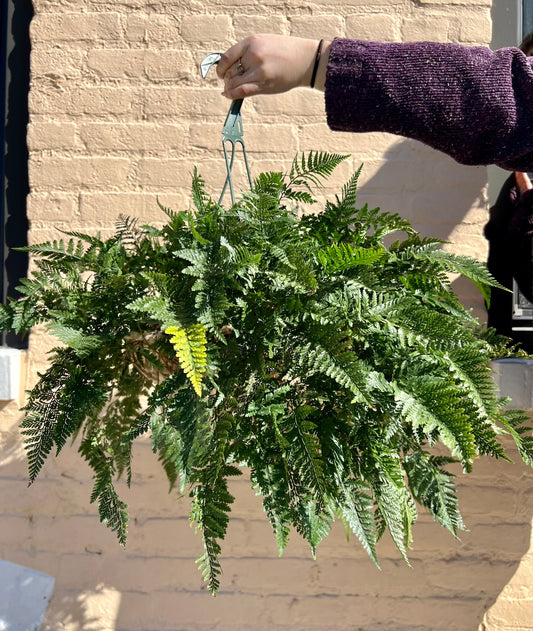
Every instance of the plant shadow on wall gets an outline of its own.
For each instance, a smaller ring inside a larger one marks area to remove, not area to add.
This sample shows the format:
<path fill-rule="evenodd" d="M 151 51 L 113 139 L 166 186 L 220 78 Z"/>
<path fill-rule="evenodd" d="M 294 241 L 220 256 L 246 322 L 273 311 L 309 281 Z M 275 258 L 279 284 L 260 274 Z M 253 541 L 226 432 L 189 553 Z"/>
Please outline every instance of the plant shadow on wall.
<path fill-rule="evenodd" d="M 527 465 L 533 460 L 533 441 L 525 414 L 504 409 L 491 380 L 490 358 L 508 354 L 504 340 L 484 330 L 460 304 L 450 287 L 448 273 L 462 273 L 487 294 L 493 282 L 482 263 L 441 250 L 439 241 L 423 238 L 400 216 L 356 205 L 357 172 L 320 214 L 300 216 L 297 206 L 314 202 L 311 192 L 345 157 L 315 152 L 295 159 L 289 172 L 262 174 L 235 206 L 226 210 L 207 197 L 202 178 L 195 173 L 192 189 L 195 213 L 164 210 L 169 220 L 162 229 L 138 226 L 134 220 L 119 218 L 116 235 L 109 240 L 73 232 L 68 239 L 29 247 L 38 269 L 23 285 L 24 298 L 0 310 L 0 327 L 22 332 L 43 321 L 63 345 L 53 351 L 51 364 L 28 396 L 23 424 L 31 483 L 35 480 L 52 448 L 60 452 L 72 435 L 80 437 L 79 452 L 94 471 L 93 503 L 122 544 L 126 541 L 128 513 L 114 483 L 120 475 L 129 483 L 132 477 L 132 443 L 147 433 L 172 486 L 189 492 L 192 518 L 201 532 L 204 548 L 199 564 L 211 593 L 218 592 L 221 569 L 219 559 L 234 499 L 228 482 L 249 467 L 252 484 L 260 495 L 281 553 L 293 528 L 310 544 L 312 554 L 337 518 L 359 539 L 370 558 L 378 565 L 377 541 L 388 531 L 400 557 L 407 561 L 420 506 L 455 536 L 464 528 L 456 497 L 454 467 L 469 472 L 478 455 L 506 459 L 499 435 L 510 435 Z M 385 246 L 390 234 L 398 240 Z"/>

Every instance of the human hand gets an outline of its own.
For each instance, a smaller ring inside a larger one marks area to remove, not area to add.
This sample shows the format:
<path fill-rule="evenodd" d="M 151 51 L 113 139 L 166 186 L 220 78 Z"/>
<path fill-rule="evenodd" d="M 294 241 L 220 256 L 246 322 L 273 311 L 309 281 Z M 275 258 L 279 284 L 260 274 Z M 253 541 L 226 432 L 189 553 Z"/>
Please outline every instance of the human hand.
<path fill-rule="evenodd" d="M 319 40 L 307 39 L 286 36 L 262 34 L 251 36 L 237 43 L 225 52 L 217 66 L 217 74 L 225 82 L 224 95 L 232 100 L 262 94 L 277 94 L 299 87 L 310 86 Z M 319 65 L 315 81 L 315 87 L 323 90 L 330 42 L 324 41 Z"/>

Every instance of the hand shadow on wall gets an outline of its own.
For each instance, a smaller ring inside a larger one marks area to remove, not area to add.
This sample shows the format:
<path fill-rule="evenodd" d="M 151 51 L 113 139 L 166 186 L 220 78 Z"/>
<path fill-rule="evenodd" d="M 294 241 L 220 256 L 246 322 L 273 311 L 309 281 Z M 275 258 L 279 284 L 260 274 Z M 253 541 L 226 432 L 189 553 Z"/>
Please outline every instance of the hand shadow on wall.
<path fill-rule="evenodd" d="M 389 212 L 397 212 L 404 218 L 409 220 L 422 236 L 433 237 L 446 241 L 451 239 L 456 227 L 466 219 L 465 232 L 469 234 L 470 221 L 467 216 L 472 206 L 486 207 L 487 168 L 461 165 L 450 158 L 418 142 L 410 140 L 400 140 L 389 148 L 378 163 L 379 167 L 371 176 L 367 177 L 368 170 L 364 163 L 358 191 L 358 207 L 367 202 L 370 208 L 378 206 L 383 210 Z M 483 238 L 482 232 L 476 235 L 477 225 L 471 231 L 472 236 Z"/>

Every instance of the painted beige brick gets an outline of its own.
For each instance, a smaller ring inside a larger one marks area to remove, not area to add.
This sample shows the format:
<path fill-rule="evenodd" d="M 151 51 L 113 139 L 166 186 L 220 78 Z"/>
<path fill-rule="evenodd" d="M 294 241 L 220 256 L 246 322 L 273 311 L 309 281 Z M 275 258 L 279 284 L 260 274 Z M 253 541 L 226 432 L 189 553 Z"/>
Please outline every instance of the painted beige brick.
<path fill-rule="evenodd" d="M 251 14 L 239 15 L 235 15 L 232 20 L 232 24 L 235 38 L 237 41 L 255 33 L 266 33 L 289 34 L 289 23 L 286 17 L 280 13 L 274 13 L 270 15 L 255 15 Z"/>
<path fill-rule="evenodd" d="M 76 597 L 70 591 L 63 594 L 53 593 L 51 600 L 41 627 L 42 631 L 52 631 L 60 628 L 64 631 L 74 631 L 80 628 L 90 629 L 96 620 L 100 629 L 111 630 L 117 628 L 119 613 L 121 609 L 121 594 L 115 589 L 99 584 L 93 589 L 87 591 Z M 65 611 L 73 612 L 65 621 Z"/>
<path fill-rule="evenodd" d="M 446 41 L 450 28 L 450 19 L 444 16 L 435 17 L 431 16 L 421 16 L 423 17 L 408 18 L 403 21 L 401 29 L 401 41 L 425 41 L 427 40 Z"/>
<path fill-rule="evenodd" d="M 134 9 L 141 9 L 146 7 L 146 0 L 116 0 L 116 2 L 110 3 L 109 0 L 85 0 L 91 6 L 95 8 L 106 9 L 111 9 L 114 7 L 120 7 L 123 12 L 127 12 L 127 10 Z M 76 2 L 84 1 L 82 0 L 73 0 Z M 69 2 L 72 0 L 68 0 Z"/>
<path fill-rule="evenodd" d="M 399 25 L 399 21 L 397 17 L 393 15 L 385 15 L 381 14 L 365 14 L 349 15 L 346 19 L 346 37 L 374 41 L 380 41 L 391 42 L 400 41 Z"/>
<path fill-rule="evenodd" d="M 294 154 L 297 149 L 297 131 L 289 125 L 278 125 L 267 129 L 263 126 L 257 125 L 247 125 L 243 122 L 247 153 L 257 153 Z M 201 124 L 193 123 L 190 128 L 190 138 L 192 146 L 213 151 L 218 150 L 220 143 L 222 124 L 216 125 L 212 123 Z"/>
<path fill-rule="evenodd" d="M 144 72 L 145 58 L 146 54 L 144 50 L 130 49 L 93 49 L 89 51 L 87 59 L 87 67 L 100 77 L 117 79 L 122 78 L 138 78 L 142 76 Z"/>
<path fill-rule="evenodd" d="M 261 96 L 254 99 L 254 107 L 260 119 L 268 118 L 272 124 L 276 124 L 279 120 L 286 121 L 305 122 L 309 124 L 320 121 L 321 126 L 326 126 L 324 118 L 324 95 L 315 90 L 305 89 L 295 90 L 285 94 L 272 96 Z"/>
<path fill-rule="evenodd" d="M 225 593 L 214 598 L 205 591 L 201 592 L 166 592 L 142 593 L 128 592 L 122 595 L 120 613 L 117 628 L 126 628 L 132 631 L 141 631 L 155 628 L 170 631 L 176 627 L 168 623 L 166 611 L 176 611 L 181 629 L 194 629 L 212 626 L 214 620 L 225 620 L 224 625 L 217 625 L 222 629 L 241 631 L 249 628 L 250 624 L 256 625 L 270 617 L 267 600 L 258 594 L 243 594 Z"/>
<path fill-rule="evenodd" d="M 404 5 L 403 0 L 350 0 L 350 7 L 362 6 L 368 9 L 375 7 L 381 10 L 385 6 L 393 7 L 399 5 Z M 319 6 L 328 7 L 334 7 L 341 8 L 347 5 L 337 0 L 320 0 Z"/>
<path fill-rule="evenodd" d="M 42 221 L 48 224 L 58 221 L 68 222 L 77 214 L 79 204 L 77 194 L 69 192 L 65 193 L 55 191 L 53 192 L 40 192 L 32 191 L 28 198 L 28 213 L 32 223 Z"/>
<path fill-rule="evenodd" d="M 74 123 L 64 122 L 45 121 L 39 122 L 36 121 L 29 127 L 27 136 L 28 148 L 31 151 L 54 150 L 73 150 L 81 147 L 77 135 L 77 127 Z"/>
<path fill-rule="evenodd" d="M 181 36 L 187 42 L 196 46 L 199 45 L 216 44 L 219 46 L 225 43 L 229 43 L 231 35 L 231 20 L 229 16 L 225 15 L 187 15 L 182 18 L 181 29 Z"/>
<path fill-rule="evenodd" d="M 176 592 L 182 590 L 201 592 L 203 587 L 203 581 L 199 573 L 190 570 L 191 564 L 194 568 L 194 558 L 148 557 L 140 557 L 130 554 L 127 546 L 125 550 L 117 550 L 116 554 L 107 553 L 68 554 L 61 555 L 59 574 L 55 580 L 70 580 L 72 590 L 80 591 L 89 590 L 101 582 L 105 584 L 119 586 L 122 593 L 127 592 L 152 593 L 157 591 Z M 83 573 L 77 571 L 81 565 L 84 569 Z"/>
<path fill-rule="evenodd" d="M 176 159 L 144 158 L 139 162 L 138 177 L 139 182 L 148 189 L 154 190 L 171 188 L 178 189 L 183 187 L 185 182 L 189 184 L 191 181 L 194 164 L 189 160 L 185 159 Z"/>
<path fill-rule="evenodd" d="M 307 150 L 327 150 L 339 153 L 348 153 L 353 154 L 354 158 L 367 163 L 371 158 L 382 157 L 384 152 L 389 150 L 398 144 L 398 138 L 388 134 L 373 133 L 369 134 L 356 134 L 345 132 L 335 132 L 330 130 L 324 122 L 316 124 L 309 124 L 304 126 L 299 136 L 301 147 Z"/>
<path fill-rule="evenodd" d="M 80 86 L 57 83 L 55 84 L 44 84 L 38 87 L 32 87 L 29 96 L 30 107 L 41 115 L 48 115 L 62 119 L 65 115 L 74 117 L 82 115 L 88 115 L 98 118 L 105 117 L 140 118 L 142 109 L 142 89 L 137 87 L 118 88 L 114 87 L 84 85 Z"/>
<path fill-rule="evenodd" d="M 278 625 L 288 624 L 297 629 L 317 630 L 326 628 L 334 630 L 349 628 L 392 628 L 390 621 L 393 616 L 397 628 L 409 628 L 413 623 L 413 615 L 416 607 L 416 624 L 421 627 L 427 627 L 437 631 L 468 629 L 475 628 L 477 616 L 482 608 L 482 602 L 473 599 L 468 601 L 425 598 L 426 607 L 419 609 L 419 598 L 389 598 L 377 593 L 373 597 L 353 595 L 336 597 L 334 609 L 330 605 L 330 599 L 323 595 L 312 598 L 293 599 L 288 612 L 284 606 L 283 597 L 268 598 L 272 621 Z"/>
<path fill-rule="evenodd" d="M 162 50 L 158 51 L 147 51 L 145 61 L 145 69 L 148 79 L 155 82 L 160 81 L 182 81 L 186 79 L 194 79 L 198 77 L 198 66 L 191 52 L 182 50 Z"/>
<path fill-rule="evenodd" d="M 77 157 L 73 158 L 53 157 L 48 157 L 44 159 L 34 159 L 30 167 L 30 176 L 33 186 L 37 190 L 57 190 L 77 188 L 90 189 L 114 188 L 127 185 L 129 175 L 131 171 L 131 165 L 129 160 L 123 158 L 101 157 Z"/>
<path fill-rule="evenodd" d="M 188 143 L 188 128 L 184 125 L 137 123 L 105 123 L 91 123 L 83 124 L 80 129 L 80 137 L 88 151 L 100 154 L 121 152 L 152 151 L 161 151 L 163 143 L 167 152 L 185 150 Z"/>
<path fill-rule="evenodd" d="M 32 19 L 30 34 L 32 40 L 38 42 L 48 42 L 52 45 L 56 42 L 68 41 L 81 42 L 99 40 L 107 40 L 116 41 L 123 35 L 120 23 L 120 13 L 107 12 L 103 13 L 55 13 L 39 13 Z"/>
<path fill-rule="evenodd" d="M 80 554 L 92 550 L 94 554 L 101 553 L 106 547 L 110 549 L 117 545 L 116 537 L 93 516 L 59 517 L 51 517 L 40 514 L 32 514 L 24 518 L 7 516 L 3 522 L 3 541 L 9 541 L 22 547 L 37 549 L 42 552 L 49 552 L 60 551 L 61 555 L 70 554 Z M 71 530 L 79 535 L 76 539 L 65 539 L 63 532 Z M 120 546 L 116 549 L 120 551 Z"/>
<path fill-rule="evenodd" d="M 216 625 L 219 631 L 324 631 L 417 629 L 421 631 L 531 631 L 531 566 L 532 472 L 523 466 L 477 461 L 479 476 L 461 478 L 460 494 L 470 532 L 457 541 L 422 512 L 414 529 L 413 568 L 406 567 L 388 537 L 377 547 L 383 570 L 378 572 L 355 537 L 347 541 L 341 524 L 334 524 L 331 536 L 319 545 L 317 562 L 310 558 L 308 545 L 294 533 L 283 559 L 278 559 L 275 537 L 246 478 L 231 486 L 237 499 L 224 548 L 222 592 L 215 600 L 207 592 L 193 561 L 202 551 L 201 539 L 187 521 L 188 500 L 176 501 L 147 442 L 135 447 L 132 489 L 119 484 L 120 494 L 130 505 L 130 532 L 127 550 L 120 549 L 113 534 L 98 522 L 96 506 L 88 504 L 92 473 L 71 447 L 45 465 L 40 479 L 27 490 L 25 457 L 17 437 L 18 411 L 0 405 L 0 556 L 56 576 L 56 587 L 43 630 L 206 631 Z M 206 82 L 197 73 L 202 54 L 221 49 L 252 32 L 288 32 L 305 37 L 349 36 L 392 41 L 433 38 L 485 44 L 489 33 L 489 0 L 350 0 L 328 0 L 307 4 L 294 0 L 210 0 L 202 5 L 173 0 L 36 0 L 32 27 L 32 89 L 30 95 L 30 242 L 59 238 L 57 227 L 110 235 L 119 212 L 153 223 L 164 219 L 155 199 L 176 210 L 190 207 L 190 179 L 196 163 L 217 200 L 225 175 L 221 149 L 221 130 L 229 105 L 213 72 Z M 353 154 L 320 196 L 333 195 L 363 160 L 359 200 L 412 218 L 427 235 L 453 239 L 452 250 L 482 255 L 486 170 L 465 168 L 417 143 L 382 134 L 351 135 L 330 132 L 325 124 L 323 94 L 299 89 L 283 96 L 252 99 L 243 106 L 244 131 L 253 175 L 262 170 L 288 170 L 296 150 L 320 149 Z M 31 337 L 28 384 L 44 368 L 51 338 L 39 329 Z M 483 310 L 472 286 L 459 287 L 474 308 Z M 235 174 L 239 189 L 247 187 L 239 154 Z"/>
<path fill-rule="evenodd" d="M 83 64 L 84 52 L 76 49 L 72 47 L 64 48 L 58 45 L 54 48 L 40 46 L 33 51 L 32 60 L 32 74 L 34 78 L 44 76 L 59 77 L 65 79 L 72 79 L 80 77 Z"/>
<path fill-rule="evenodd" d="M 524 556 L 523 562 L 512 576 L 511 576 L 509 581 L 502 591 L 502 596 L 508 597 L 511 599 L 523 599 L 526 601 L 531 598 L 530 590 L 531 586 L 531 578 L 533 574 L 533 553 L 529 553 Z"/>
<path fill-rule="evenodd" d="M 66 0 L 63 4 L 67 12 L 74 11 L 78 11 L 87 10 L 91 0 Z M 57 13 L 57 5 L 58 3 L 53 0 L 39 0 L 38 7 L 38 13 L 45 12 L 53 13 Z"/>
<path fill-rule="evenodd" d="M 522 598 L 507 599 L 499 602 L 497 606 L 492 606 L 484 619 L 486 628 L 496 631 L 517 631 L 528 630 L 532 628 L 533 610 L 533 598 Z"/>
<path fill-rule="evenodd" d="M 115 192 L 105 192 L 82 192 L 80 196 L 79 210 L 80 214 L 80 222 L 92 225 L 98 225 L 115 221 L 120 213 L 139 218 L 142 222 L 159 223 L 163 222 L 167 219 L 157 205 L 157 197 L 161 204 L 176 211 L 189 209 L 190 200 L 186 194 L 153 193 Z"/>
<path fill-rule="evenodd" d="M 465 0 L 419 0 L 421 5 L 466 5 Z M 478 6 L 479 7 L 491 7 L 491 0 L 472 0 L 472 2 L 467 2 L 470 7 Z"/>
<path fill-rule="evenodd" d="M 482 525 L 478 524 L 468 533 L 464 535 L 463 539 L 466 553 L 475 548 L 477 551 L 486 550 L 494 560 L 508 560 L 516 558 L 516 554 L 520 552 L 524 553 L 527 552 L 531 537 L 529 530 L 527 525 L 509 524 L 505 525 L 505 539 L 501 539 L 502 529 L 491 525 Z"/>
<path fill-rule="evenodd" d="M 148 519 L 140 524 L 131 526 L 130 537 L 127 549 L 129 553 L 139 557 L 150 557 L 158 556 L 183 558 L 193 560 L 202 554 L 203 547 L 200 535 L 195 534 L 194 527 L 190 525 L 187 513 L 183 509 L 183 517 L 179 518 L 165 517 Z"/>
<path fill-rule="evenodd" d="M 166 45 L 170 46 L 174 45 L 179 38 L 179 34 L 180 24 L 179 15 L 171 14 L 166 14 L 160 15 L 152 13 L 146 14 L 127 14 L 124 16 L 125 24 L 125 39 L 129 42 L 143 42 L 156 44 L 160 46 Z"/>
<path fill-rule="evenodd" d="M 340 17 L 333 15 L 319 15 L 315 16 L 296 16 L 290 19 L 290 34 L 294 36 L 313 39 L 314 38 L 319 39 L 323 38 L 330 39 L 344 34 L 344 26 Z"/>
<path fill-rule="evenodd" d="M 148 121 L 171 117 L 173 120 L 180 119 L 188 122 L 194 120 L 220 120 L 221 129 L 229 108 L 229 101 L 221 96 L 221 88 L 213 88 L 206 85 L 200 88 L 192 88 L 177 86 L 151 86 L 146 88 L 144 94 L 144 112 Z M 245 110 L 243 117 L 247 114 Z"/>
<path fill-rule="evenodd" d="M 491 39 L 492 24 L 489 11 L 488 11 L 472 16 L 466 16 L 460 20 L 459 35 L 460 42 L 475 43 L 489 43 Z"/>

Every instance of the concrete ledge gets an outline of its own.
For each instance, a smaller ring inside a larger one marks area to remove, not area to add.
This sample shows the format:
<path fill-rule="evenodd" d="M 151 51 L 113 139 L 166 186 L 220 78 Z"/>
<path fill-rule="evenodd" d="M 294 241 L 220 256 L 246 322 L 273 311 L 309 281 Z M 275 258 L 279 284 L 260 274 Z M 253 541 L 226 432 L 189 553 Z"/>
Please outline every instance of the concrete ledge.
<path fill-rule="evenodd" d="M 54 578 L 42 573 L 4 560 L 0 560 L 0 630 L 5 631 L 38 631 L 40 627 L 54 587 Z"/>
<path fill-rule="evenodd" d="M 509 396 L 512 400 L 511 407 L 526 410 L 533 410 L 533 360 L 517 358 L 513 359 L 503 359 L 492 362 L 494 373 L 494 379 L 500 391 L 502 396 Z"/>
<path fill-rule="evenodd" d="M 5 348 L 0 348 L 0 401 L 16 400 L 19 395 L 19 390 L 21 367 L 21 351 L 17 349 Z"/>

